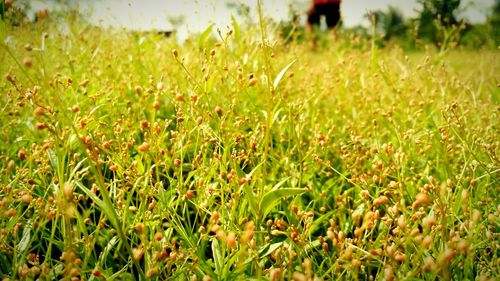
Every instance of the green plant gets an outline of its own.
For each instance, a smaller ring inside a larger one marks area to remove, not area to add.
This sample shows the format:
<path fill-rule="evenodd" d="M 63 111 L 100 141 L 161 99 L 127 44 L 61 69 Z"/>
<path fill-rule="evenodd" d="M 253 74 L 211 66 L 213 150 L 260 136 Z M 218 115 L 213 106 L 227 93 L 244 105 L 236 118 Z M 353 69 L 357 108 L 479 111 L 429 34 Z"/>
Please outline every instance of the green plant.
<path fill-rule="evenodd" d="M 0 227 L 0 275 L 2 279 L 127 280 L 246 280 L 250 279 L 279 280 L 320 278 L 324 280 L 495 279 L 498 273 L 498 123 L 497 52 L 452 49 L 440 54 L 433 50 L 406 53 L 396 46 L 381 47 L 343 33 L 328 48 L 312 51 L 308 45 L 271 40 L 274 30 L 259 8 L 259 27 L 244 28 L 234 19 L 231 32 L 219 33 L 220 42 L 209 38 L 212 26 L 182 45 L 167 37 L 94 27 L 76 18 L 69 21 L 69 32 L 61 33 L 56 21 L 13 26 L 7 21 L 0 21 L 0 92 Z"/>

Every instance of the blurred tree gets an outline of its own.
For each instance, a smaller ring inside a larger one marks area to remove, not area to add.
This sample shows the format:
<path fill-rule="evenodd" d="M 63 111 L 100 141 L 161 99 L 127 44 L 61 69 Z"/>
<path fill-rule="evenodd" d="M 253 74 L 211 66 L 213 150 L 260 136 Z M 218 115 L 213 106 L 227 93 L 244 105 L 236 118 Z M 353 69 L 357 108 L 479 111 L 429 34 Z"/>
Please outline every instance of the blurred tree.
<path fill-rule="evenodd" d="M 301 25 L 300 20 L 301 22 L 300 11 L 293 5 L 289 3 L 288 10 L 289 15 L 288 20 L 280 22 L 278 27 L 280 35 L 287 44 L 293 41 L 298 42 L 302 42 L 306 39 L 305 32 L 305 28 Z"/>
<path fill-rule="evenodd" d="M 443 32 L 452 27 L 457 25 L 459 22 L 456 15 L 460 6 L 461 0 L 418 0 L 421 5 L 421 10 L 419 11 L 419 15 L 415 21 L 417 26 L 417 36 L 419 39 L 439 45 L 444 39 Z"/>
<path fill-rule="evenodd" d="M 500 0 L 495 0 L 495 3 L 492 9 L 492 13 L 488 18 L 487 22 L 487 26 L 488 26 L 490 31 L 489 32 L 495 45 L 494 47 L 500 46 Z"/>
<path fill-rule="evenodd" d="M 15 2 L 11 0 L 0 0 L 0 19 L 4 20 L 8 20 L 13 25 L 18 25 L 24 21 L 28 17 L 26 12 L 30 7 L 30 1 L 24 0 L 20 0 Z"/>
<path fill-rule="evenodd" d="M 405 36 L 408 28 L 405 22 L 402 12 L 393 6 L 389 6 L 387 11 L 383 11 L 379 10 L 374 12 L 373 15 L 375 19 L 376 30 L 378 34 L 382 34 L 385 40 L 389 40 L 392 38 L 401 37 Z"/>

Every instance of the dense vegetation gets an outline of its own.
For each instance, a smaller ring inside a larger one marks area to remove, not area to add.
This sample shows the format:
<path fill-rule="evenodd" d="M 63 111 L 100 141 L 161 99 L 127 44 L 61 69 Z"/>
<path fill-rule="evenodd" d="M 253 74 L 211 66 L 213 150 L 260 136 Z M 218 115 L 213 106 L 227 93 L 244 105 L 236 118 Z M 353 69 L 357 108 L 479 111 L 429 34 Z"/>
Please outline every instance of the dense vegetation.
<path fill-rule="evenodd" d="M 151 34 L 133 34 L 120 30 L 103 30 L 72 19 L 64 32 L 51 20 L 15 25 L 0 20 L 0 177 L 0 276 L 5 280 L 134 280 L 145 279 L 236 280 L 260 279 L 269 280 L 437 280 L 494 280 L 500 276 L 499 244 L 499 100 L 498 79 L 500 56 L 498 50 L 473 51 L 429 48 L 424 52 L 406 53 L 396 46 L 380 49 L 373 43 L 338 32 L 334 41 L 328 37 L 328 48 L 269 40 L 274 33 L 262 18 L 260 28 L 242 31 L 235 21 L 231 31 L 216 40 L 210 37 L 211 29 L 183 44 Z"/>

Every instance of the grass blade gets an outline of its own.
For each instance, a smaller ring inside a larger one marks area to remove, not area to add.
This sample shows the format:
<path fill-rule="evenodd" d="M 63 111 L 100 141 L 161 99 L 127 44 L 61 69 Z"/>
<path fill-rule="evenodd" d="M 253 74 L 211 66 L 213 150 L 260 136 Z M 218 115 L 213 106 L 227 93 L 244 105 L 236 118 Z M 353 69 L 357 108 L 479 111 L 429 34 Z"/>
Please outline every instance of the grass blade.
<path fill-rule="evenodd" d="M 273 89 L 276 90 L 283 78 L 286 73 L 289 69 L 297 60 L 294 60 L 287 65 L 279 72 L 274 81 L 273 85 Z"/>
<path fill-rule="evenodd" d="M 273 209 L 278 202 L 280 200 L 284 198 L 284 197 L 298 195 L 303 193 L 307 190 L 300 188 L 285 188 L 283 189 L 278 189 L 272 190 L 269 192 L 265 194 L 260 203 L 260 208 L 259 208 L 263 219 L 264 218 L 265 218 L 268 213 Z"/>

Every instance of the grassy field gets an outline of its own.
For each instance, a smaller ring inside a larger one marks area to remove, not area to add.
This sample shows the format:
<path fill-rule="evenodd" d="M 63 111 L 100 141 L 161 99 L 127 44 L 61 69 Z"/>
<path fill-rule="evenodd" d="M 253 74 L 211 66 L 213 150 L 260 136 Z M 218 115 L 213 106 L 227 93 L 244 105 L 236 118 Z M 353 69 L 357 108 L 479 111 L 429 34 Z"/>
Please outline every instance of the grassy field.
<path fill-rule="evenodd" d="M 205 33 L 182 45 L 151 34 L 138 35 L 116 30 L 102 30 L 75 22 L 62 34 L 51 23 L 14 27 L 0 21 L 0 277 L 4 280 L 301 280 L 498 280 L 500 275 L 499 244 L 500 218 L 499 181 L 499 94 L 500 52 L 496 50 L 450 50 L 442 54 L 432 50 L 406 53 L 396 46 L 378 50 L 368 42 L 355 42 L 341 35 L 326 48 L 312 49 L 311 44 L 283 44 L 267 38 L 260 29 L 244 31 L 233 25 L 232 34 L 221 34 L 218 42 Z"/>

